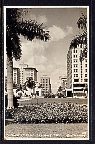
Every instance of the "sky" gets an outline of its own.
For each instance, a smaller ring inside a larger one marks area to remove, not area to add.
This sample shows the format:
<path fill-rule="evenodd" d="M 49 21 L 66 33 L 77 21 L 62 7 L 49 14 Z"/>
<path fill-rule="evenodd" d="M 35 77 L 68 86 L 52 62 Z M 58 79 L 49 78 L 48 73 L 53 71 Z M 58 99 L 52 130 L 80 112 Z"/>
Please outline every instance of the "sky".
<path fill-rule="evenodd" d="M 70 44 L 71 40 L 79 33 L 79 29 L 77 28 L 77 24 L 76 24 L 78 19 L 81 15 L 81 13 L 87 14 L 86 13 L 86 9 L 84 8 L 39 8 L 34 8 L 29 9 L 22 9 L 23 12 L 22 13 L 23 20 L 31 20 L 29 19 L 35 20 L 39 23 L 43 23 L 45 27 L 45 29 L 49 30 L 50 37 L 51 37 L 49 41 L 45 42 L 38 40 L 34 39 L 32 42 L 27 40 L 22 36 L 20 36 L 21 42 L 22 52 L 22 56 L 21 60 L 16 62 L 14 59 L 14 66 L 18 66 L 19 63 L 23 62 L 27 64 L 31 67 L 35 67 L 38 71 L 38 82 L 40 82 L 40 77 L 44 75 L 45 75 L 49 76 L 51 80 L 51 84 L 52 92 L 55 93 L 57 92 L 58 86 L 59 88 L 61 82 L 59 78 L 60 77 L 66 77 L 67 75 L 67 54 Z"/>

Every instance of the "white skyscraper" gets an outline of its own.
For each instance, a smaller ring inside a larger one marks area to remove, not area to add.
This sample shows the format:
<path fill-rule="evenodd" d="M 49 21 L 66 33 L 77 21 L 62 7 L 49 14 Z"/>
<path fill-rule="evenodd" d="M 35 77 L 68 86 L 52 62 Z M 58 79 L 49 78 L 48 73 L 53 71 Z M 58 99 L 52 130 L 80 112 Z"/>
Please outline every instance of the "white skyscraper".
<path fill-rule="evenodd" d="M 67 56 L 67 93 L 69 90 L 69 94 L 74 97 L 75 96 L 84 96 L 86 95 L 85 92 L 84 92 L 88 84 L 88 60 L 87 56 L 81 63 L 80 59 L 80 55 L 83 50 L 84 45 L 82 44 L 81 44 L 75 48 L 69 48 Z M 71 90 L 71 94 L 70 92 Z"/>

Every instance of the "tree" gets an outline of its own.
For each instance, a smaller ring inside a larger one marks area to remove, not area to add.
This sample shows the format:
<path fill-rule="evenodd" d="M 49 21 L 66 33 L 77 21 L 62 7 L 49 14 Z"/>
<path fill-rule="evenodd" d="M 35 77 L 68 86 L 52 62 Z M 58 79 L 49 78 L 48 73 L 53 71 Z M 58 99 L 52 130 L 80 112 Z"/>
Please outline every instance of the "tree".
<path fill-rule="evenodd" d="M 63 90 L 61 86 L 59 86 L 57 93 L 58 98 L 61 98 L 63 95 L 63 91 L 61 90 Z"/>
<path fill-rule="evenodd" d="M 80 34 L 77 36 L 71 41 L 70 48 L 74 47 L 75 49 L 79 44 L 83 45 L 82 44 L 85 46 L 82 52 L 81 53 L 80 57 L 80 61 L 83 61 L 86 56 L 87 58 L 87 16 L 83 14 L 82 15 L 78 20 L 77 23 L 79 29 L 82 30 L 81 34 Z"/>
<path fill-rule="evenodd" d="M 32 20 L 24 21 L 20 19 L 21 14 L 21 10 L 20 9 L 12 8 L 7 8 L 6 11 L 6 45 L 7 61 L 7 80 L 8 78 L 7 85 L 8 101 L 8 108 L 12 108 L 13 106 L 13 58 L 14 56 L 15 60 L 19 60 L 20 59 L 22 54 L 21 49 L 21 45 L 19 36 L 22 35 L 28 40 L 32 41 L 34 38 L 39 39 L 45 41 L 49 40 L 50 36 L 49 35 L 49 31 L 44 30 L 43 24 L 37 24 L 37 22 Z"/>
<path fill-rule="evenodd" d="M 33 89 L 35 86 L 35 81 L 33 81 L 33 80 L 30 76 L 29 78 L 26 82 L 26 86 L 31 89 Z"/>

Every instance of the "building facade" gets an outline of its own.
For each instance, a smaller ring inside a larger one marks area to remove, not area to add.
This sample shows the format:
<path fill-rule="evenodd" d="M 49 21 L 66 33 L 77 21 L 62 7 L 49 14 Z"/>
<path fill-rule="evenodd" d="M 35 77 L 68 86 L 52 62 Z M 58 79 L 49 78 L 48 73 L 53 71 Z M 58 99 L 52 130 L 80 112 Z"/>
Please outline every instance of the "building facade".
<path fill-rule="evenodd" d="M 74 96 L 85 96 L 85 88 L 87 87 L 88 83 L 88 60 L 87 56 L 83 61 L 80 61 L 80 56 L 82 51 L 83 51 L 84 46 L 85 45 L 81 44 L 75 48 L 69 48 L 67 56 L 67 92 L 70 91 L 71 91 L 73 97 Z"/>
<path fill-rule="evenodd" d="M 32 78 L 34 82 L 35 81 L 36 83 L 37 79 L 37 74 L 38 70 L 37 72 L 36 68 L 28 67 L 28 65 L 26 64 L 20 64 L 18 68 L 13 68 L 13 81 L 15 84 L 19 84 L 23 85 L 27 80 L 28 78 Z"/>
<path fill-rule="evenodd" d="M 20 84 L 23 85 L 24 83 L 24 68 L 27 68 L 29 66 L 27 64 L 21 63 L 20 65 L 19 63 L 20 75 Z"/>
<path fill-rule="evenodd" d="M 14 83 L 18 85 L 20 84 L 20 69 L 18 68 L 13 68 L 13 83 Z"/>
<path fill-rule="evenodd" d="M 28 79 L 29 78 L 31 77 L 33 80 L 33 81 L 37 82 L 37 74 L 38 70 L 37 72 L 36 68 L 26 67 L 27 68 L 23 68 L 23 83 L 25 83 Z"/>
<path fill-rule="evenodd" d="M 40 79 L 40 82 L 42 86 L 43 91 L 43 95 L 46 94 L 51 93 L 51 86 L 50 81 L 50 77 L 49 77 L 45 75 L 46 76 L 42 76 Z"/>

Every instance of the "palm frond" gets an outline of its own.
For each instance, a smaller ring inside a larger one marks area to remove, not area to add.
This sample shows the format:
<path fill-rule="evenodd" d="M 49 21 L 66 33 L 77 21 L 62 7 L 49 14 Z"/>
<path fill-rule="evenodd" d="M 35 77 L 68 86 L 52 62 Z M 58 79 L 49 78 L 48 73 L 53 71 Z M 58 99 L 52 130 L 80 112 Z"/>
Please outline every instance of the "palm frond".
<path fill-rule="evenodd" d="M 20 16 L 21 10 L 13 8 L 7 8 L 6 15 L 6 48 L 8 56 L 13 56 L 16 60 L 19 59 L 20 59 L 22 53 L 21 52 L 21 46 L 20 42 L 19 35 L 23 35 L 28 40 L 32 41 L 34 38 L 39 39 L 45 41 L 49 40 L 50 39 L 49 32 L 49 31 L 44 30 L 45 26 L 44 28 L 43 23 L 41 24 L 36 24 L 38 23 L 34 20 L 27 21 L 23 21 L 23 18 L 22 21 L 20 21 L 18 20 Z"/>
<path fill-rule="evenodd" d="M 84 34 L 82 34 L 77 36 L 71 41 L 70 46 L 70 48 L 75 48 L 80 44 L 88 45 L 87 44 L 87 36 Z"/>
<path fill-rule="evenodd" d="M 26 38 L 28 39 L 26 40 L 31 40 L 31 42 L 34 38 L 39 39 L 45 41 L 49 40 L 50 38 L 49 31 L 45 31 L 42 26 L 44 25 L 42 24 L 38 25 L 37 22 L 33 21 L 21 21 L 23 22 L 18 22 L 17 31 L 18 29 L 18 34 L 21 35 L 22 35 Z"/>
<path fill-rule="evenodd" d="M 77 24 L 79 29 L 85 29 L 86 31 L 87 27 L 86 25 L 87 23 L 87 18 L 83 13 L 82 16 L 78 19 Z"/>

